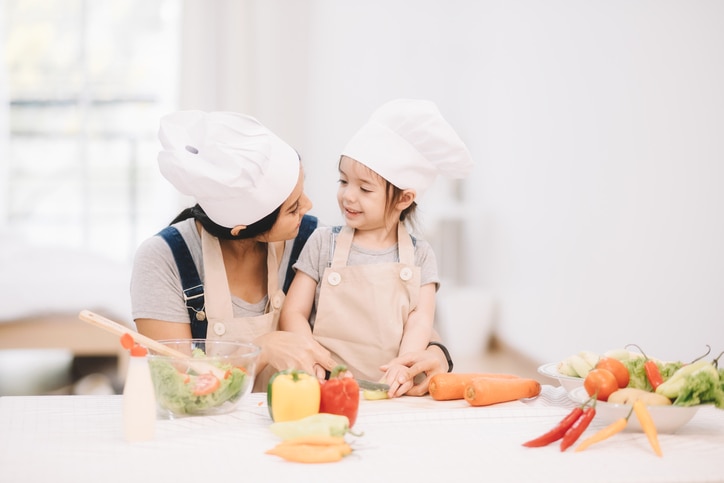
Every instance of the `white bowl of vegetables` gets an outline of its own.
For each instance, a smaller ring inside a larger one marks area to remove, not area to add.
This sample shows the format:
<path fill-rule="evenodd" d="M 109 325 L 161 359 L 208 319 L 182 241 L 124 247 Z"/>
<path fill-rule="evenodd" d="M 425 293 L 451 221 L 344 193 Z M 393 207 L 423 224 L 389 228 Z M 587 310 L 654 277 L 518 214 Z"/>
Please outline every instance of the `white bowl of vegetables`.
<path fill-rule="evenodd" d="M 250 343 L 199 339 L 159 340 L 162 345 L 172 348 L 180 353 L 178 357 L 173 357 L 156 352 L 150 349 L 147 357 L 155 392 L 159 413 L 162 418 L 172 418 L 199 415 L 211 415 L 228 413 L 235 410 L 242 398 L 252 390 L 260 348 Z"/>
<path fill-rule="evenodd" d="M 631 411 L 634 401 L 639 399 L 644 402 L 650 414 L 657 431 L 661 433 L 674 433 L 691 420 L 702 405 L 713 405 L 724 410 L 724 370 L 719 370 L 715 362 L 701 360 L 687 364 L 680 362 L 656 362 L 655 369 L 660 376 L 657 384 L 645 369 L 646 359 L 629 359 L 621 361 L 629 372 L 630 379 L 626 387 L 620 387 L 607 395 L 604 400 L 596 400 L 596 417 L 607 423 L 612 423 L 619 419 L 628 417 L 626 430 L 635 431 L 642 431 L 642 427 L 635 414 Z M 597 389 L 584 378 L 584 386 L 573 390 L 570 395 L 573 400 L 582 403 L 597 393 Z"/>

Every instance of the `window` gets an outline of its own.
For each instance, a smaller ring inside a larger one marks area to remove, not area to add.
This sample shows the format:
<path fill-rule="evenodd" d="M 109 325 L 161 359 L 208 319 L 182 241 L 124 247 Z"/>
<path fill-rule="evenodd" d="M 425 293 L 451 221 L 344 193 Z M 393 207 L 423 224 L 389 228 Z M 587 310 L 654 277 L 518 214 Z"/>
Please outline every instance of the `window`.
<path fill-rule="evenodd" d="M 95 252 L 120 261 L 130 261 L 139 241 L 153 233 L 170 220 L 163 218 L 177 199 L 159 176 L 156 162 L 158 121 L 162 114 L 176 108 L 181 1 L 173 0 L 5 0 L 4 7 L 4 75 L 0 74 L 0 88 L 4 76 L 7 86 L 0 94 L 7 97 L 7 145 L 0 161 L 0 225 L 30 242 L 59 244 Z"/>

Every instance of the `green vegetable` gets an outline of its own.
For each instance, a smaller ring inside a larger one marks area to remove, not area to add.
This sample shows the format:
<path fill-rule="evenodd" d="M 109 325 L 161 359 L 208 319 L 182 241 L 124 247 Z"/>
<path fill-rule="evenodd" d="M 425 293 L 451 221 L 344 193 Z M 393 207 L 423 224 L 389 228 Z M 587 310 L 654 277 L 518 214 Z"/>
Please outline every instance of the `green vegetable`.
<path fill-rule="evenodd" d="M 673 405 L 688 406 L 709 403 L 713 403 L 716 407 L 724 409 L 724 387 L 718 370 L 708 360 L 702 360 L 691 364 L 685 365 L 679 369 L 668 379 L 657 388 L 656 393 L 663 395 L 673 400 Z"/>
<path fill-rule="evenodd" d="M 246 387 L 246 373 L 239 368 L 230 366 L 230 364 L 219 366 L 222 370 L 227 370 L 227 376 L 220 380 L 220 386 L 216 391 L 203 395 L 197 395 L 193 393 L 194 386 L 193 379 L 197 376 L 180 372 L 169 362 L 164 360 L 150 360 L 149 364 L 156 393 L 156 399 L 160 405 L 176 414 L 202 414 L 206 410 L 220 406 L 228 401 L 233 403 L 241 397 Z"/>
<path fill-rule="evenodd" d="M 620 361 L 625 365 L 629 372 L 630 378 L 629 383 L 627 387 L 639 389 L 652 392 L 653 389 L 648 379 L 645 367 L 646 358 L 632 358 Z M 655 362 L 664 381 L 670 378 L 677 370 L 683 366 L 683 362 L 665 362 L 655 361 Z"/>
<path fill-rule="evenodd" d="M 275 422 L 270 425 L 270 428 L 273 433 L 284 440 L 309 436 L 331 436 L 340 437 L 350 432 L 348 416 L 325 413 L 318 413 L 296 420 Z"/>

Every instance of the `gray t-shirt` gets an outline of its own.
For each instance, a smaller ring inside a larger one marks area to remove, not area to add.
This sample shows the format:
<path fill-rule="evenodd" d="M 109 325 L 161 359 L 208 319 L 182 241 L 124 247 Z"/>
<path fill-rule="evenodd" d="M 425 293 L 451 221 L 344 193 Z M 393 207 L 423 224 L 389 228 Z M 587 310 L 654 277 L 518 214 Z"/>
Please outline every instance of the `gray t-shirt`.
<path fill-rule="evenodd" d="M 160 236 L 153 236 L 143 242 L 138 248 L 135 255 L 131 279 L 131 302 L 133 319 L 146 318 L 172 322 L 190 323 L 189 316 L 183 296 L 182 287 L 179 272 L 171 250 L 166 241 Z M 195 225 L 195 220 L 191 218 L 172 225 L 179 231 L 187 245 L 202 282 L 204 279 L 204 270 L 200 235 Z M 235 317 L 245 317 L 263 315 L 267 302 L 267 297 L 257 303 L 251 304 L 232 294 L 231 298 Z M 279 272 L 279 284 L 283 286 L 294 240 L 286 242 Z"/>
<path fill-rule="evenodd" d="M 294 265 L 295 269 L 308 275 L 317 282 L 314 304 L 310 322 L 313 325 L 319 298 L 321 285 L 319 282 L 326 268 L 331 266 L 333 245 L 333 227 L 323 226 L 317 228 L 310 236 L 299 256 L 298 260 Z M 422 239 L 416 238 L 414 248 L 414 262 L 421 270 L 421 286 L 431 283 L 435 283 L 437 291 L 440 283 L 435 255 L 430 244 Z M 399 262 L 398 248 L 397 244 L 382 250 L 372 250 L 357 246 L 353 243 L 351 247 L 347 265 L 359 265 L 381 263 L 394 263 Z"/>

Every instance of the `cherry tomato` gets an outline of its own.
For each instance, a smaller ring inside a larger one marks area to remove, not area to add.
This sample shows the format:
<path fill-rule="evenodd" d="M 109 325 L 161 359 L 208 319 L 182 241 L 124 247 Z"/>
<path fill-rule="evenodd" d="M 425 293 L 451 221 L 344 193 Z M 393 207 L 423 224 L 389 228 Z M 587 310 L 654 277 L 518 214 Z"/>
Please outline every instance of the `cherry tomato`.
<path fill-rule="evenodd" d="M 212 393 L 220 387 L 221 383 L 219 379 L 214 375 L 210 373 L 207 373 L 196 376 L 193 382 L 194 385 L 192 390 L 193 394 L 198 396 L 205 395 Z"/>
<path fill-rule="evenodd" d="M 584 386 L 590 397 L 597 393 L 597 399 L 603 401 L 607 401 L 608 397 L 615 391 L 618 390 L 618 383 L 614 374 L 607 370 L 595 368 L 589 372 L 584 381 Z"/>
<path fill-rule="evenodd" d="M 615 376 L 619 388 L 623 388 L 627 387 L 630 379 L 630 375 L 627 368 L 620 360 L 610 357 L 601 357 L 595 368 L 601 369 L 605 369 L 611 372 Z"/>

